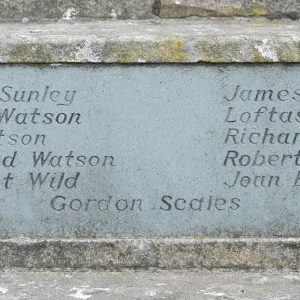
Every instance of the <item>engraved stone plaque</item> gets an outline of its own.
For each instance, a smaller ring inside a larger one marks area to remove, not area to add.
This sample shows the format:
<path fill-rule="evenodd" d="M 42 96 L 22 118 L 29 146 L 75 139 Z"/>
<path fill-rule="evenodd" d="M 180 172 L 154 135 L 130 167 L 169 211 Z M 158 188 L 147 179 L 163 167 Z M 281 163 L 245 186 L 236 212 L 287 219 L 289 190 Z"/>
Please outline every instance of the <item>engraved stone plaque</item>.
<path fill-rule="evenodd" d="M 220 65 L 210 66 L 196 65 L 114 66 L 102 67 L 80 66 L 61 66 L 57 68 L 33 66 L 3 66 L 0 70 L 0 160 L 1 165 L 0 228 L 1 237 L 79 237 L 132 236 L 300 236 L 300 66 L 234 66 Z"/>

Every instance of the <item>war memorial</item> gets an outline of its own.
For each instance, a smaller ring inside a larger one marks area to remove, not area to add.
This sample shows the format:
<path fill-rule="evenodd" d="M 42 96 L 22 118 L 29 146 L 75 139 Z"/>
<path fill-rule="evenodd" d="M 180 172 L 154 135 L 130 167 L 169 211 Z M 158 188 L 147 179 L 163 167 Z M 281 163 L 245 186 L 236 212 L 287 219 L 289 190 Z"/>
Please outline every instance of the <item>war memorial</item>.
<path fill-rule="evenodd" d="M 299 269 L 300 241 L 300 49 L 300 3 L 296 1 L 194 1 L 190 0 L 94 1 L 45 1 L 1 1 L 0 32 L 0 186 L 0 267 L 13 268 L 161 269 L 219 269 Z"/>

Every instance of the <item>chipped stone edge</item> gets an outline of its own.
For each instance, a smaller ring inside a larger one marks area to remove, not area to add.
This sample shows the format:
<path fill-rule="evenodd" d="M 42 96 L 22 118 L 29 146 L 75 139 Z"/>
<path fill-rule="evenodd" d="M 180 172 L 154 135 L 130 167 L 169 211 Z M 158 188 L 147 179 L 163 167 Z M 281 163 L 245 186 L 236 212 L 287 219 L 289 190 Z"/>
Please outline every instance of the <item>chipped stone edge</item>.
<path fill-rule="evenodd" d="M 148 63 L 271 63 L 279 62 L 284 63 L 300 63 L 300 36 L 297 28 L 292 31 L 282 29 L 278 34 L 270 33 L 266 30 L 256 33 L 255 29 L 249 34 L 222 34 L 210 35 L 185 33 L 187 34 L 160 34 L 156 33 L 143 36 L 123 36 L 121 32 L 117 35 L 107 37 L 96 36 L 87 32 L 86 36 L 76 36 L 68 37 L 67 32 L 63 35 L 42 36 L 28 35 L 14 38 L 3 36 L 0 45 L 0 64 L 9 63 L 113 63 L 130 64 L 135 63 L 139 64 Z"/>
<path fill-rule="evenodd" d="M 244 270 L 255 269 L 259 270 L 274 269 L 300 270 L 300 238 L 212 238 L 196 237 L 194 238 L 109 238 L 87 239 L 6 239 L 0 240 L 0 265 L 1 269 L 19 268 L 24 269 L 79 269 L 110 270 L 133 269 L 165 269 L 169 270 L 200 269 L 217 269 Z"/>

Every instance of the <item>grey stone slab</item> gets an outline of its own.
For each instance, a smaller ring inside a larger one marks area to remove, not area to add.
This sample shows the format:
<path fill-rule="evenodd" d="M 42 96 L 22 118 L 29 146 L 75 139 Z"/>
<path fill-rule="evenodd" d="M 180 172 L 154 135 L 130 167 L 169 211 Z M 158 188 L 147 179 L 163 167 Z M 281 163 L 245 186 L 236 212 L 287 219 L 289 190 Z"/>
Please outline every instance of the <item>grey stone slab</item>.
<path fill-rule="evenodd" d="M 300 62 L 300 26 L 298 21 L 251 21 L 242 19 L 234 20 L 192 20 L 131 21 L 106 21 L 90 23 L 60 24 L 0 24 L 0 31 L 1 42 L 0 47 L 0 63 L 54 63 L 63 62 L 82 63 L 86 62 L 95 63 L 137 63 L 141 64 L 148 63 L 191 63 L 198 62 L 221 63 L 235 63 Z"/>
<path fill-rule="evenodd" d="M 258 66 L 206 65 L 159 65 L 148 66 L 2 66 L 0 72 L 0 102 L 1 186 L 0 237 L 93 237 L 120 236 L 124 237 L 183 236 L 205 237 L 210 236 L 300 236 L 299 196 L 300 182 L 300 154 L 299 66 L 271 65 Z"/>
<path fill-rule="evenodd" d="M 0 21 L 21 21 L 25 22 L 32 21 L 57 20 L 99 19 L 147 19 L 152 18 L 156 15 L 152 14 L 156 11 L 157 4 L 157 0 L 109 0 L 111 1 L 99 0 L 88 1 L 82 0 L 18 0 L 10 1 L 4 0 L 0 0 Z"/>
<path fill-rule="evenodd" d="M 154 272 L 74 272 L 29 272 L 7 271 L 0 274 L 1 281 L 0 288 L 0 299 L 8 300 L 19 299 L 55 299 L 59 300 L 72 299 L 89 299 L 94 300 L 101 299 L 112 300 L 142 299 L 211 300 L 227 299 L 232 300 L 267 300 L 282 299 L 291 300 L 300 299 L 299 286 L 300 278 L 298 273 L 286 272 L 172 272 L 168 271 Z"/>
<path fill-rule="evenodd" d="M 129 269 L 152 270 L 156 269 L 173 270 L 185 270 L 189 269 L 198 270 L 226 269 L 231 270 L 262 270 L 281 269 L 299 271 L 300 238 L 219 238 L 195 237 L 195 238 L 121 238 L 74 239 L 34 239 L 30 238 L 6 239 L 0 239 L 0 269 L 7 269 L 15 268 L 37 270 L 45 269 L 58 270 L 122 270 Z"/>
<path fill-rule="evenodd" d="M 282 18 L 299 19 L 300 4 L 299 1 L 289 0 L 260 0 L 256 1 L 248 0 L 184 0 L 161 0 L 160 13 L 160 17 L 165 18 L 180 18 L 193 16 L 208 17 L 232 17 L 237 16 L 258 18 L 259 17 L 266 17 L 271 19 Z"/>
<path fill-rule="evenodd" d="M 162 238 L 126 238 L 118 239 L 114 238 L 96 239 L 31 239 L 27 238 L 19 239 L 0 239 L 0 269 L 9 269 L 13 268 L 37 270 L 45 269 L 58 270 L 120 270 L 131 269 L 149 270 L 153 269 L 168 270 L 186 270 L 190 269 L 199 270 L 225 269 L 230 270 L 262 270 L 281 269 L 299 271 L 300 242 L 298 238 L 214 238 L 197 237 L 193 238 Z"/>

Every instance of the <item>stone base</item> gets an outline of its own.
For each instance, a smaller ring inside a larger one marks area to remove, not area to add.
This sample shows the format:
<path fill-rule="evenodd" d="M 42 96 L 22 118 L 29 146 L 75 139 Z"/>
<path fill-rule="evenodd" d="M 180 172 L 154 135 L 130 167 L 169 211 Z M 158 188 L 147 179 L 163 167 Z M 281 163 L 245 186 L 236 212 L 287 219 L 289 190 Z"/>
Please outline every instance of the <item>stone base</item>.
<path fill-rule="evenodd" d="M 237 23 L 233 21 L 197 20 L 165 21 L 122 21 L 68 24 L 50 24 L 41 26 L 40 24 L 15 24 L 8 26 L 4 24 L 0 29 L 2 40 L 0 48 L 0 62 L 14 64 L 39 63 L 44 64 L 69 63 L 118 63 L 125 64 L 140 63 L 275 63 L 299 63 L 300 27 L 299 22 L 261 22 L 244 20 Z M 30 238 L 0 240 L 0 268 L 55 269 L 147 269 L 151 268 L 162 269 L 282 269 L 299 270 L 300 238 L 264 238 L 214 239 L 210 238 L 146 239 L 133 238 L 129 239 L 31 239 Z"/>
<path fill-rule="evenodd" d="M 14 268 L 37 269 L 92 269 L 97 270 L 110 269 L 114 270 L 129 269 L 148 269 L 152 268 L 159 269 L 228 269 L 241 270 L 256 269 L 260 270 L 269 269 L 281 269 L 300 270 L 299 260 L 300 252 L 300 239 L 269 238 L 263 239 L 244 238 L 220 239 L 173 238 L 159 239 L 120 239 L 106 238 L 104 239 L 10 239 L 0 241 L 0 269 Z"/>

